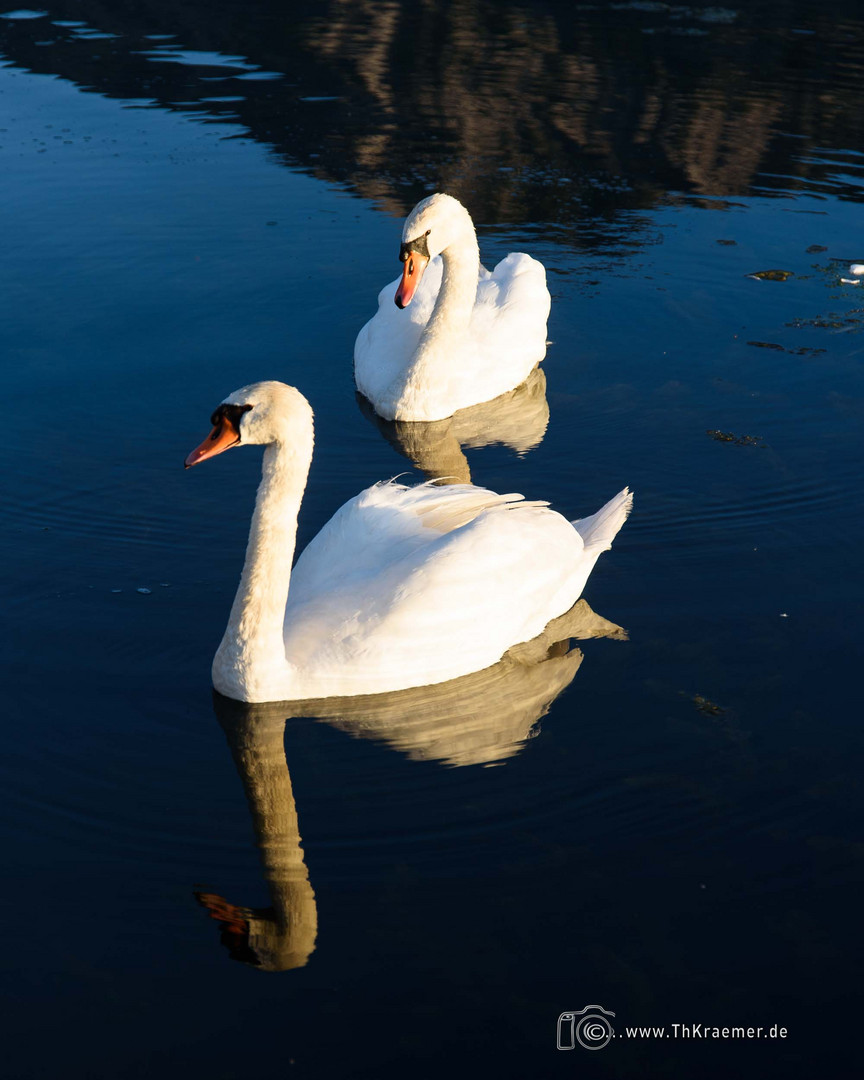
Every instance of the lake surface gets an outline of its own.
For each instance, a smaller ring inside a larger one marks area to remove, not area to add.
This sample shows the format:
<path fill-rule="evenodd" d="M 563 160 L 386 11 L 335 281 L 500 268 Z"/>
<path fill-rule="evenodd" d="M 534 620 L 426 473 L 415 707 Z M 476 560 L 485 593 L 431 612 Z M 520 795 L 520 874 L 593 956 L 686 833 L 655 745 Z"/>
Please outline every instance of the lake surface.
<path fill-rule="evenodd" d="M 8 616 L 4 855 L 4 1076 L 16 1078 L 560 1076 L 721 1078 L 847 1076 L 856 1066 L 862 743 L 854 673 L 860 660 L 864 294 L 848 267 L 864 260 L 864 18 L 853 2 L 657 3 L 271 3 L 72 0 L 0 13 L 0 163 L 5 453 L 2 544 Z M 357 405 L 352 382 L 352 342 L 397 267 L 401 219 L 418 199 L 439 188 L 460 197 L 474 215 L 485 265 L 521 249 L 544 261 L 553 298 L 543 414 L 522 439 L 444 432 L 476 484 L 547 500 L 572 519 L 593 511 L 627 483 L 636 508 L 584 590 L 596 621 L 517 687 L 494 675 L 446 695 L 256 712 L 213 701 L 208 676 L 239 573 L 261 460 L 250 450 L 183 474 L 182 459 L 207 431 L 211 409 L 238 385 L 274 377 L 298 386 L 316 409 L 317 449 L 299 525 L 301 546 L 359 488 L 404 471 L 422 476 Z M 614 1013 L 615 1040 L 598 1052 L 556 1049 L 558 1015 L 597 1004 Z M 785 1039 L 671 1038 L 671 1025 L 786 1027 Z M 635 1026 L 666 1025 L 666 1038 L 625 1037 Z"/>

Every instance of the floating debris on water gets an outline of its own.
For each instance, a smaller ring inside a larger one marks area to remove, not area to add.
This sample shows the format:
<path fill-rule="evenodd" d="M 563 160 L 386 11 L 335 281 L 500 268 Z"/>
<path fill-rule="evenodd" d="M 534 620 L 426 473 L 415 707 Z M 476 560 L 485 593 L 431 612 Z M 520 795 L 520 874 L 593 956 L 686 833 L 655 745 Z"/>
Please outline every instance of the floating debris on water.
<path fill-rule="evenodd" d="M 760 280 L 777 281 L 783 282 L 794 276 L 793 272 L 784 270 L 774 269 L 765 271 L 755 272 L 744 276 Z"/>
<path fill-rule="evenodd" d="M 726 710 L 702 695 L 697 694 L 692 695 L 684 691 L 679 691 L 680 695 L 685 697 L 701 711 L 707 715 L 716 716 L 722 715 Z"/>
<path fill-rule="evenodd" d="M 850 272 L 854 275 L 861 276 L 859 275 L 864 275 L 864 263 L 852 263 L 850 266 Z"/>
<path fill-rule="evenodd" d="M 751 346 L 773 350 L 786 352 L 785 348 L 779 344 L 770 342 L 754 341 L 748 341 L 747 344 Z"/>
<path fill-rule="evenodd" d="M 790 355 L 805 356 L 815 356 L 826 352 L 825 348 L 808 347 L 788 348 L 776 343 L 753 340 L 747 341 L 747 345 L 786 353 Z"/>
<path fill-rule="evenodd" d="M 784 325 L 797 329 L 808 328 L 818 328 L 849 331 L 861 328 L 864 322 L 861 318 L 845 317 L 836 313 L 829 313 L 824 317 L 817 317 L 810 319 L 804 319 L 796 318 Z M 849 316 L 862 314 L 857 310 L 848 312 Z"/>
<path fill-rule="evenodd" d="M 760 446 L 764 447 L 764 443 L 761 436 L 740 435 L 730 432 L 724 432 L 712 429 L 707 429 L 706 434 L 716 441 L 732 443 L 739 445 L 747 445 Z"/>
<path fill-rule="evenodd" d="M 140 594 L 146 595 L 151 593 L 150 589 L 143 587 L 139 587 L 136 591 Z"/>
<path fill-rule="evenodd" d="M 122 589 L 118 588 L 114 588 L 110 591 L 114 594 L 118 594 L 122 592 Z"/>
<path fill-rule="evenodd" d="M 728 246 L 737 246 L 737 241 L 728 239 L 720 239 L 716 240 L 717 245 Z"/>
<path fill-rule="evenodd" d="M 840 280 L 841 284 L 854 285 L 860 285 L 862 280 L 858 279 L 850 279 L 841 277 Z"/>
<path fill-rule="evenodd" d="M 714 716 L 722 714 L 725 710 L 720 706 L 706 698 L 700 695 L 694 695 L 691 700 L 698 709 L 705 714 Z"/>
<path fill-rule="evenodd" d="M 826 246 L 821 245 L 817 244 L 814 244 L 809 246 L 806 250 L 806 252 L 811 254 L 824 252 L 828 250 Z"/>

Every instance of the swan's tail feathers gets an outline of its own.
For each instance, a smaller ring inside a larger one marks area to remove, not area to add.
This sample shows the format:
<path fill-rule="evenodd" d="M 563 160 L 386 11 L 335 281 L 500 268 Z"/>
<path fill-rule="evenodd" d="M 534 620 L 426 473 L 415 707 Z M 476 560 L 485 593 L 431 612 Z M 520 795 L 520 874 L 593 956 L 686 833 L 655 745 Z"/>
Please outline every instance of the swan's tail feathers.
<path fill-rule="evenodd" d="M 612 541 L 626 520 L 632 508 L 633 494 L 626 487 L 595 513 L 588 517 L 571 522 L 583 539 L 585 550 L 598 555 L 611 547 Z"/>

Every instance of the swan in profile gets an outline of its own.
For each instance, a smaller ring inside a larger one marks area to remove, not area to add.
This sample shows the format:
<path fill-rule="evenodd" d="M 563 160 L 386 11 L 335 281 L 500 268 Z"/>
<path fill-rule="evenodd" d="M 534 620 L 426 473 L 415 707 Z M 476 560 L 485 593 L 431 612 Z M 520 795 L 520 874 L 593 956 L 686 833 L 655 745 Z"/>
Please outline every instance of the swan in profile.
<path fill-rule="evenodd" d="M 419 202 L 405 221 L 399 259 L 404 263 L 402 276 L 379 292 L 379 312 L 361 329 L 355 344 L 355 382 L 379 415 L 388 420 L 431 421 L 445 419 L 458 410 L 490 400 L 520 385 L 546 354 L 546 325 L 551 303 L 543 265 L 524 253 L 511 253 L 490 272 L 481 266 L 475 229 L 468 211 L 454 197 L 438 192 Z"/>
<path fill-rule="evenodd" d="M 307 400 L 295 389 L 278 382 L 258 382 L 234 392 L 212 413 L 213 432 L 185 459 L 187 468 L 243 443 L 265 445 L 262 471 L 241 580 L 212 670 L 215 689 L 232 699 L 250 702 L 370 694 L 438 683 L 491 666 L 514 645 L 529 641 L 576 602 L 600 553 L 607 549 L 629 513 L 633 497 L 626 488 L 592 516 L 572 523 L 543 503 L 467 485 L 439 486 L 429 482 L 411 488 L 391 481 L 374 485 L 345 503 L 305 548 L 292 573 L 298 515 L 313 451 L 313 415 Z"/>

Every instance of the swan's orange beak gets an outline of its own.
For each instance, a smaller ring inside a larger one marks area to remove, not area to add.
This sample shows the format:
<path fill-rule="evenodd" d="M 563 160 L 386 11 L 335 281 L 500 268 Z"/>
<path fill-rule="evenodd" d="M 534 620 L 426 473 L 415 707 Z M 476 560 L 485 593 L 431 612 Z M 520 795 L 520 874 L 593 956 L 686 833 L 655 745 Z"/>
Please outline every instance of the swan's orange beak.
<path fill-rule="evenodd" d="M 411 301 L 425 269 L 429 262 L 429 258 L 413 251 L 408 253 L 403 265 L 403 275 L 395 295 L 395 304 L 401 309 L 405 308 Z"/>
<path fill-rule="evenodd" d="M 222 414 L 208 437 L 186 457 L 184 467 L 188 469 L 204 460 L 216 456 L 240 442 L 240 434 L 229 416 Z"/>

